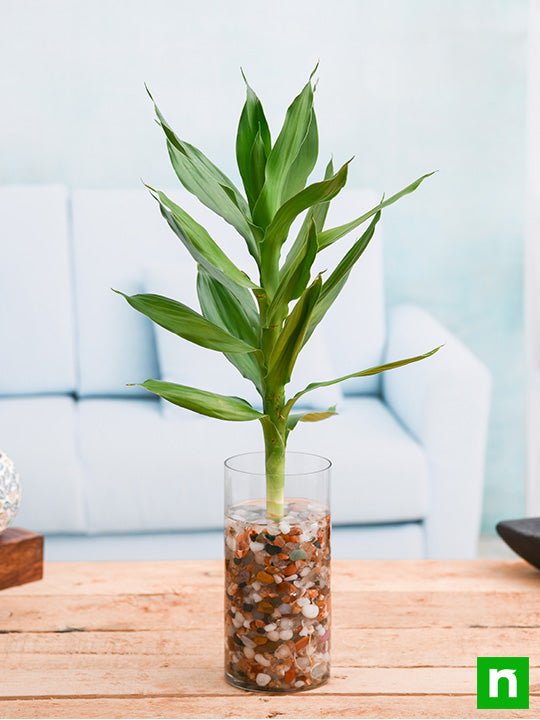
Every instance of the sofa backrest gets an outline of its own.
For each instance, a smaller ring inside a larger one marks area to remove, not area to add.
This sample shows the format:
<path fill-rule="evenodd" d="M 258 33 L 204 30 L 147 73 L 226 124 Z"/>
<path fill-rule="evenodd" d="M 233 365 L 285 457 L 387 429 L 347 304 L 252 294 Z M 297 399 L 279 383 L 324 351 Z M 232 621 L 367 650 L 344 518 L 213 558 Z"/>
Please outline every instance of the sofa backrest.
<path fill-rule="evenodd" d="M 58 186 L 5 186 L 0 188 L 0 396 L 73 393 L 75 389 L 76 364 L 71 255 L 69 246 L 67 196 L 65 188 Z"/>
<path fill-rule="evenodd" d="M 160 264 L 169 268 L 190 263 L 193 284 L 196 276 L 196 265 L 162 218 L 155 202 L 144 189 L 138 190 L 75 190 L 72 196 L 73 241 L 79 358 L 78 392 L 82 396 L 118 396 L 147 393 L 136 388 L 126 388 L 126 382 L 139 382 L 150 377 L 158 377 L 160 372 L 152 323 L 134 311 L 109 288 L 116 288 L 130 294 L 153 290 L 145 286 L 148 268 Z M 376 238 L 352 272 L 350 281 L 322 323 L 336 372 L 340 375 L 377 364 L 382 357 L 385 335 L 382 258 L 380 238 Z M 185 191 L 177 190 L 169 194 L 201 223 L 238 265 L 255 277 L 254 263 L 246 251 L 244 241 L 232 228 Z M 371 192 L 348 190 L 335 200 L 329 214 L 327 227 L 341 224 L 354 218 L 376 203 L 378 198 Z M 327 269 L 326 277 L 358 236 L 358 230 L 321 253 L 318 259 L 319 269 Z M 379 380 L 375 377 L 347 382 L 344 389 L 347 394 L 376 393 Z M 193 293 L 183 293 L 180 281 L 175 299 L 189 298 Z M 178 276 L 185 278 L 185 270 Z"/>

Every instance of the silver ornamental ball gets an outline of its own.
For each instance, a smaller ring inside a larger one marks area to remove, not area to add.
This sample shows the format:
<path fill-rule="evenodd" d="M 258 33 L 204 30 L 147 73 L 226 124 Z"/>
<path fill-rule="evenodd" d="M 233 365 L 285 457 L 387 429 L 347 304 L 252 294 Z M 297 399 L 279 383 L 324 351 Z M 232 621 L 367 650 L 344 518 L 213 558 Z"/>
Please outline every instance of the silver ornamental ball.
<path fill-rule="evenodd" d="M 19 509 L 21 497 L 21 490 L 20 479 L 13 462 L 7 455 L 0 451 L 0 533 L 9 526 Z"/>

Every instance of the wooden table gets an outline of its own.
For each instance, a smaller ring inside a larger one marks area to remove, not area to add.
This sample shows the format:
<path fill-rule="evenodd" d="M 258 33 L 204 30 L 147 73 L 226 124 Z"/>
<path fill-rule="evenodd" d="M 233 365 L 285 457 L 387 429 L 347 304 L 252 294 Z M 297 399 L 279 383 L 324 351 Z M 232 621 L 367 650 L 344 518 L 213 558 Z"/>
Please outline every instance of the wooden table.
<path fill-rule="evenodd" d="M 0 717 L 294 717 L 487 717 L 491 715 L 538 717 L 540 712 L 540 573 L 520 561 L 420 562 L 357 562 L 335 562 L 333 577 L 333 678 L 320 690 L 289 696 L 250 695 L 226 685 L 222 677 L 222 565 L 218 562 L 105 563 L 47 564 L 44 581 L 0 592 Z M 531 706 L 529 711 L 476 711 L 475 665 L 477 655 L 500 656 L 528 655 L 531 659 Z"/>

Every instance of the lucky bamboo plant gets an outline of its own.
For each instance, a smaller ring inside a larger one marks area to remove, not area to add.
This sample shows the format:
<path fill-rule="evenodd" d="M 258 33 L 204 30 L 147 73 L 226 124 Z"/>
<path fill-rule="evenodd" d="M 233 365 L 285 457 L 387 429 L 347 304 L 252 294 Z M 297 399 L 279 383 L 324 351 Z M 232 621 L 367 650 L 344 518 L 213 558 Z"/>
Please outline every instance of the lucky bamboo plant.
<path fill-rule="evenodd" d="M 153 294 L 123 295 L 130 305 L 166 330 L 210 350 L 222 352 L 243 376 L 253 383 L 261 397 L 262 412 L 245 400 L 155 379 L 146 380 L 141 386 L 165 400 L 203 415 L 230 421 L 260 421 L 263 430 L 266 462 L 267 513 L 274 518 L 282 517 L 284 497 L 285 453 L 289 434 L 299 422 L 317 422 L 336 414 L 334 406 L 323 412 L 293 412 L 305 393 L 352 378 L 373 375 L 432 356 L 438 348 L 424 354 L 351 373 L 338 378 L 313 382 L 289 398 L 285 392 L 298 356 L 344 286 L 351 271 L 372 238 L 383 209 L 416 189 L 430 172 L 351 221 L 338 227 L 324 228 L 330 201 L 345 187 L 350 160 L 335 172 L 330 159 L 323 180 L 307 184 L 318 157 L 318 132 L 314 106 L 313 72 L 304 88 L 288 108 L 282 129 L 273 143 L 260 99 L 246 81 L 247 96 L 240 118 L 236 140 L 236 158 L 245 194 L 197 148 L 180 138 L 170 127 L 153 100 L 158 124 L 163 130 L 171 163 L 182 185 L 239 232 L 258 268 L 258 277 L 252 278 L 233 263 L 199 223 L 162 192 L 147 186 L 167 222 L 198 265 L 197 289 L 201 313 L 173 299 Z M 370 219 L 370 223 L 330 272 L 312 277 L 312 266 L 317 255 Z M 304 212 L 303 222 L 285 258 L 282 250 L 293 223 Z"/>

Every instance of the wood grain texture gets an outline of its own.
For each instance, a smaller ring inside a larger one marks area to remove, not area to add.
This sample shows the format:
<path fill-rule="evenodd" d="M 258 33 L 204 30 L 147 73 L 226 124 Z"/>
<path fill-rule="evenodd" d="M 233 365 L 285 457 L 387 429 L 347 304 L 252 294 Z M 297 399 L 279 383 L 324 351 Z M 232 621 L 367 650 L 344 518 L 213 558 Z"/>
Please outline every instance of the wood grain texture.
<path fill-rule="evenodd" d="M 40 580 L 43 576 L 43 536 L 20 528 L 8 528 L 0 534 L 0 590 Z"/>
<path fill-rule="evenodd" d="M 0 717 L 204 717 L 318 717 L 489 717 L 489 712 L 476 710 L 475 668 L 477 655 L 528 655 L 531 660 L 531 707 L 529 711 L 504 711 L 505 717 L 534 717 L 540 713 L 540 574 L 519 561 L 422 562 L 388 562 L 358 561 L 333 564 L 333 677 L 327 685 L 306 694 L 284 697 L 247 694 L 229 687 L 222 678 L 222 563 L 203 562 L 47 564 L 44 581 L 0 592 L 0 658 L 3 666 L 0 687 Z"/>

